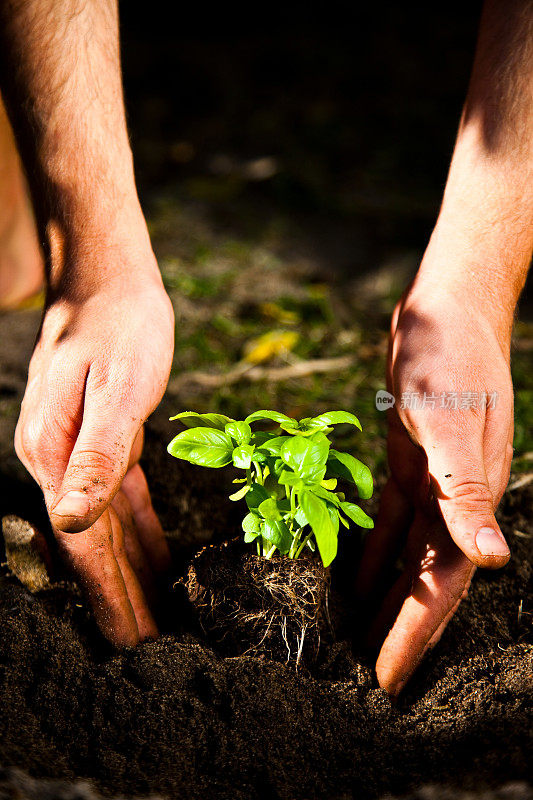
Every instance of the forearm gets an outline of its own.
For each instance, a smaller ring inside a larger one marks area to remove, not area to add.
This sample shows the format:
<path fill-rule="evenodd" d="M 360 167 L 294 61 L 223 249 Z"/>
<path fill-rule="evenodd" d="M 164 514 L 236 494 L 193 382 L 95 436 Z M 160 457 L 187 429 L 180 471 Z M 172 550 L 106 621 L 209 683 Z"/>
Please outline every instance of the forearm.
<path fill-rule="evenodd" d="M 426 288 L 445 284 L 460 293 L 467 292 L 486 304 L 487 309 L 508 337 L 516 303 L 525 281 L 533 250 L 533 4 L 528 0 L 489 0 L 484 7 L 472 76 L 438 221 L 422 263 L 417 281 Z"/>
<path fill-rule="evenodd" d="M 31 185 L 41 236 L 49 250 L 49 280 L 53 284 L 61 280 L 65 260 L 72 270 L 86 261 L 86 252 L 105 246 L 107 238 L 116 244 L 134 228 L 137 249 L 149 248 L 148 238 L 138 203 L 124 111 L 121 81 L 116 0 L 4 0 L 0 5 L 0 52 L 3 90 Z"/>

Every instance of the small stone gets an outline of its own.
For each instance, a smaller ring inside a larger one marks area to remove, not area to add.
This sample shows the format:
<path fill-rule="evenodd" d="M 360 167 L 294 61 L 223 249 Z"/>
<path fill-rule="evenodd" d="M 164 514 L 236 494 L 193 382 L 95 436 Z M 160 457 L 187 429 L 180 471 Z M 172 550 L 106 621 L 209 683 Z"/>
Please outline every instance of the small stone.
<path fill-rule="evenodd" d="M 6 560 L 8 568 L 24 585 L 30 592 L 35 593 L 51 586 L 51 563 L 45 538 L 41 532 L 28 522 L 14 515 L 9 515 L 2 518 L 2 530 L 5 544 Z"/>

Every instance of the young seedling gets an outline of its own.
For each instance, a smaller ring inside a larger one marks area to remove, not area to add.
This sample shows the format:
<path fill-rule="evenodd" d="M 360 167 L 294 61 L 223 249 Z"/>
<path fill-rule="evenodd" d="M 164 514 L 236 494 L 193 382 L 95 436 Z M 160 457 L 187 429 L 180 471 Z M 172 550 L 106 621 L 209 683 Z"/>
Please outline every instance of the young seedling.
<path fill-rule="evenodd" d="M 243 421 L 237 421 L 221 414 L 186 411 L 171 418 L 180 420 L 187 428 L 170 442 L 168 450 L 171 455 L 197 465 L 218 468 L 231 464 L 246 474 L 233 482 L 242 485 L 229 499 L 233 501 L 244 499 L 249 509 L 242 523 L 245 543 L 256 543 L 257 553 L 269 559 L 277 552 L 296 560 L 307 547 L 313 552 L 318 548 L 324 567 L 328 567 L 337 554 L 339 525 L 349 528 L 351 521 L 364 528 L 373 528 L 373 521 L 357 504 L 347 501 L 344 494 L 337 490 L 337 479 L 341 478 L 355 485 L 361 499 L 372 497 L 373 481 L 369 468 L 352 455 L 332 449 L 329 437 L 337 424 L 352 424 L 361 430 L 360 422 L 353 414 L 343 411 L 332 411 L 298 421 L 276 411 L 263 410 L 252 413 Z M 279 426 L 276 431 L 253 430 L 252 425 L 275 422 Z"/>

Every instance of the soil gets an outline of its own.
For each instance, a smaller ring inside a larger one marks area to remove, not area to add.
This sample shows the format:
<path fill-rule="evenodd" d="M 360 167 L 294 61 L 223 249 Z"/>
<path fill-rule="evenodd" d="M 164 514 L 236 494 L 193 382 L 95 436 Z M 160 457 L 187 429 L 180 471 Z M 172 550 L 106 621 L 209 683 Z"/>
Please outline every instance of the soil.
<path fill-rule="evenodd" d="M 468 598 L 395 707 L 376 685 L 369 658 L 358 653 L 346 639 L 331 644 L 311 675 L 284 663 L 248 655 L 225 657 L 208 644 L 178 592 L 169 590 L 161 639 L 118 654 L 107 649 L 94 628 L 77 589 L 67 582 L 33 595 L 5 570 L 0 577 L 0 692 L 0 763 L 24 769 L 33 776 L 60 779 L 89 778 L 99 792 L 131 796 L 155 794 L 170 798 L 284 798 L 367 798 L 406 793 L 428 783 L 480 790 L 531 778 L 533 689 L 532 584 L 531 563 L 533 532 L 530 516 L 533 487 L 506 494 L 499 518 L 512 546 L 513 560 L 500 573 L 478 573 Z M 177 576 L 185 574 L 187 560 L 201 538 L 219 540 L 236 529 L 236 521 L 215 513 L 226 487 L 217 473 L 168 461 L 163 444 L 168 438 L 163 422 L 148 431 L 145 465 L 158 509 L 173 539 Z"/>

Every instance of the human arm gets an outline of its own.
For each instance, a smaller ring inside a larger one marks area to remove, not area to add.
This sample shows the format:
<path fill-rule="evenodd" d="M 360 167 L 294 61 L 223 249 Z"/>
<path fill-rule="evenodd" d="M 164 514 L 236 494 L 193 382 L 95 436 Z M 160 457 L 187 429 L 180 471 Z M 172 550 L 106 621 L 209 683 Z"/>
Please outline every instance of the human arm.
<path fill-rule="evenodd" d="M 484 7 L 473 71 L 439 217 L 415 280 L 405 292 L 393 315 L 388 364 L 388 386 L 398 402 L 390 413 L 388 446 L 391 477 L 383 494 L 375 532 L 368 539 L 357 582 L 358 594 L 367 598 L 403 551 L 405 568 L 386 597 L 370 636 L 381 647 L 376 667 L 379 683 L 393 696 L 401 690 L 428 648 L 436 643 L 467 590 L 476 566 L 496 568 L 506 563 L 510 554 L 493 514 L 507 485 L 512 455 L 513 401 L 509 362 L 512 326 L 518 297 L 524 285 L 533 250 L 533 4 L 527 0 L 490 0 Z M 477 404 L 463 409 L 432 407 L 401 407 L 401 397 L 422 398 L 476 392 Z M 494 407 L 483 406 L 482 396 L 497 397 Z"/>
<path fill-rule="evenodd" d="M 157 632 L 146 598 L 152 572 L 164 567 L 169 554 L 138 463 L 144 421 L 161 399 L 169 373 L 173 347 L 173 312 L 161 281 L 137 195 L 124 112 L 120 70 L 117 5 L 113 0 L 4 0 L 0 4 L 0 62 L 2 90 L 28 176 L 46 262 L 46 301 L 41 328 L 29 369 L 28 382 L 15 437 L 16 452 L 42 488 L 57 541 L 85 587 L 103 631 L 116 644 L 131 644 Z"/>

